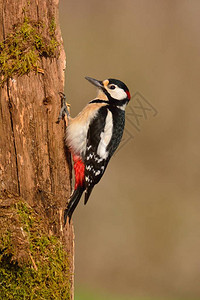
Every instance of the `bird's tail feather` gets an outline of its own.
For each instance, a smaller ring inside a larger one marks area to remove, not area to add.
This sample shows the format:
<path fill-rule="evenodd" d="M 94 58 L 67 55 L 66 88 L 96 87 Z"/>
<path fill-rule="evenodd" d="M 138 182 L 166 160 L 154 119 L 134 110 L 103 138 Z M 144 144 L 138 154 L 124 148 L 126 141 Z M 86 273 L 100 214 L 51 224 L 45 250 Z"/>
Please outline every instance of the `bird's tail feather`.
<path fill-rule="evenodd" d="M 80 186 L 78 186 L 74 191 L 70 198 L 70 200 L 67 207 L 64 212 L 64 226 L 66 223 L 68 217 L 69 219 L 69 224 L 71 219 L 71 218 L 74 211 L 79 202 L 83 192 L 84 192 L 85 188 L 86 187 Z"/>
<path fill-rule="evenodd" d="M 85 206 L 89 198 L 94 186 L 91 186 L 87 188 L 86 189 L 84 202 Z"/>

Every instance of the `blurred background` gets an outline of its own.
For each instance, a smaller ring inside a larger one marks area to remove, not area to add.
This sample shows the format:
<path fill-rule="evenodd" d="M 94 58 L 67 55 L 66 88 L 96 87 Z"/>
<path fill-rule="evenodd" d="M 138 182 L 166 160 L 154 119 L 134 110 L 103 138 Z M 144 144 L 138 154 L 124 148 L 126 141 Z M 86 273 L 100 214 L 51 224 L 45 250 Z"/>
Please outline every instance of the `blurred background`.
<path fill-rule="evenodd" d="M 127 0 L 103 1 L 91 0 L 79 1 L 60 0 L 60 19 L 67 59 L 66 80 L 65 90 L 68 101 L 71 105 L 71 113 L 74 117 L 86 104 L 96 96 L 96 89 L 85 80 L 84 75 L 102 80 L 110 77 L 120 79 L 127 84 L 132 95 L 132 99 L 127 109 L 126 130 L 121 147 L 112 159 L 108 168 L 100 183 L 95 187 L 86 207 L 81 202 L 74 214 L 73 220 L 75 229 L 75 300 L 130 299 L 189 299 L 200 299 L 200 140 L 199 136 L 200 126 L 200 1 L 196 0 L 187 1 L 183 0 L 168 1 L 164 0 Z"/>

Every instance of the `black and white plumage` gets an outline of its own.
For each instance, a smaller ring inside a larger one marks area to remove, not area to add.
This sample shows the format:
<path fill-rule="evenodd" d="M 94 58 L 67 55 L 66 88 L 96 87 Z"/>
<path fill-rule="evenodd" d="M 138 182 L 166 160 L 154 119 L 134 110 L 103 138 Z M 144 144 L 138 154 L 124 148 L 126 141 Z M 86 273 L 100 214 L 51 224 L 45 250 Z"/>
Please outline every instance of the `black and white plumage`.
<path fill-rule="evenodd" d="M 65 224 L 68 216 L 70 222 L 70 219 L 80 199 L 83 192 L 85 191 L 85 199 L 84 203 L 86 204 L 94 186 L 99 182 L 106 169 L 110 159 L 120 143 L 123 133 L 125 122 L 125 108 L 130 100 L 130 94 L 126 85 L 121 81 L 113 79 L 107 79 L 103 81 L 99 81 L 92 78 L 86 77 L 87 81 L 88 80 L 98 88 L 98 93 L 97 98 L 89 102 L 89 104 L 73 119 L 70 118 L 70 122 L 66 134 L 66 142 L 71 152 L 74 161 L 75 183 L 74 191 L 71 196 L 67 207 L 64 214 Z"/>

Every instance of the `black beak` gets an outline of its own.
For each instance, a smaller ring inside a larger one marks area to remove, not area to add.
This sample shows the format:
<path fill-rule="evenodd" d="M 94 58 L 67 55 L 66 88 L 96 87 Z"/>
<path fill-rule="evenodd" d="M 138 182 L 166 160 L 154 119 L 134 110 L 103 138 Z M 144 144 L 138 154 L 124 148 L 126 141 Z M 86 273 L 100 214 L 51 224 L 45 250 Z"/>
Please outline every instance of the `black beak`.
<path fill-rule="evenodd" d="M 102 81 L 99 81 L 95 79 L 89 77 L 85 77 L 85 79 L 86 79 L 91 83 L 97 87 L 99 88 L 103 88 L 104 87 Z"/>

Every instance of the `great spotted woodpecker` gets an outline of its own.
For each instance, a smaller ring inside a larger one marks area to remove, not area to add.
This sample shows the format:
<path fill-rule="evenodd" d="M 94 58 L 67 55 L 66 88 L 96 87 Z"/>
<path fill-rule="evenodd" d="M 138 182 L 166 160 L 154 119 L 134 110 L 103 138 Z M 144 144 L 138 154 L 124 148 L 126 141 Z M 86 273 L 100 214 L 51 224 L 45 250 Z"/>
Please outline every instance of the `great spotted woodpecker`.
<path fill-rule="evenodd" d="M 74 189 L 64 213 L 64 225 L 69 217 L 69 223 L 73 213 L 84 191 L 85 191 L 85 197 L 84 204 L 86 204 L 92 191 L 94 186 L 99 182 L 105 171 L 109 161 L 120 143 L 123 133 L 125 122 L 125 108 L 131 97 L 127 86 L 119 80 L 113 79 L 107 79 L 103 81 L 99 81 L 90 77 L 86 77 L 86 79 L 98 88 L 98 96 L 93 100 L 74 118 L 69 118 L 69 125 L 66 131 L 66 143 L 70 150 L 74 161 L 75 185 Z M 60 120 L 62 114 L 63 110 L 60 115 Z M 64 111 L 67 111 L 65 106 Z"/>

